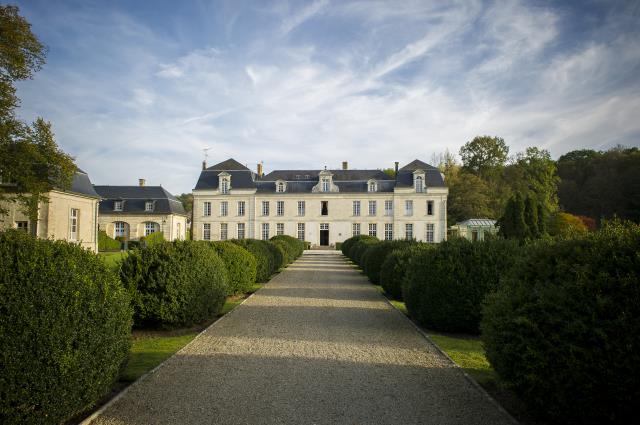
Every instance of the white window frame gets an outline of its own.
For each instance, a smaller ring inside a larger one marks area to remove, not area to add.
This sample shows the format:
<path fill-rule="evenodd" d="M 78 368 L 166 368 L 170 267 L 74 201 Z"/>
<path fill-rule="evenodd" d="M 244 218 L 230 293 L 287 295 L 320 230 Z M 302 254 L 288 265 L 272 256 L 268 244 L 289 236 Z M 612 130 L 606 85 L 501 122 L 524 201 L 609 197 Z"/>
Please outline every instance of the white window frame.
<path fill-rule="evenodd" d="M 324 192 L 329 192 L 330 190 L 330 179 L 325 177 L 321 179 L 321 191 Z"/>
<path fill-rule="evenodd" d="M 368 228 L 368 232 L 369 236 L 377 237 L 377 223 L 369 223 Z"/>
<path fill-rule="evenodd" d="M 413 204 L 414 206 L 413 200 L 405 200 L 405 216 L 413 216 Z"/>
<path fill-rule="evenodd" d="M 393 214 L 393 201 L 391 200 L 385 200 L 385 216 L 392 216 Z"/>
<path fill-rule="evenodd" d="M 154 222 L 145 222 L 144 225 L 144 235 L 145 237 L 150 235 L 151 234 L 156 232 L 159 231 L 159 226 Z M 153 229 L 150 233 L 149 230 L 151 228 L 151 225 Z"/>
<path fill-rule="evenodd" d="M 435 241 L 435 225 L 432 223 L 427 223 L 426 226 L 426 230 L 425 241 L 428 243 L 434 243 Z"/>
<path fill-rule="evenodd" d="M 228 194 L 230 189 L 229 180 L 227 177 L 221 179 L 220 188 L 220 192 L 223 194 Z"/>
<path fill-rule="evenodd" d="M 203 223 L 203 240 L 210 241 L 211 239 L 211 223 Z"/>
<path fill-rule="evenodd" d="M 419 193 L 424 193 L 424 179 L 422 175 L 419 175 L 415 177 L 415 184 L 414 182 L 416 192 Z"/>
<path fill-rule="evenodd" d="M 181 230 L 181 223 L 179 222 L 177 223 L 176 224 L 176 238 L 177 240 L 181 240 L 182 239 Z"/>
<path fill-rule="evenodd" d="M 245 216 L 245 201 L 238 201 L 237 204 L 237 215 L 240 216 Z"/>
<path fill-rule="evenodd" d="M 279 193 L 284 193 L 286 189 L 285 183 L 283 182 L 277 182 L 276 185 L 276 192 Z"/>
<path fill-rule="evenodd" d="M 226 201 L 221 201 L 220 206 L 220 215 L 221 217 L 225 217 L 228 216 L 228 202 Z"/>
<path fill-rule="evenodd" d="M 298 240 L 303 241 L 305 240 L 305 235 L 306 237 L 305 230 L 305 223 L 297 223 L 297 236 Z"/>
<path fill-rule="evenodd" d="M 116 200 L 115 202 L 114 200 L 114 211 L 119 211 L 119 212 L 123 211 L 123 207 L 124 201 L 120 200 Z"/>
<path fill-rule="evenodd" d="M 284 201 L 276 201 L 276 215 L 279 216 L 284 216 Z"/>
<path fill-rule="evenodd" d="M 413 223 L 405 223 L 405 239 L 410 240 L 412 240 L 414 237 L 414 228 Z"/>
<path fill-rule="evenodd" d="M 211 203 L 210 201 L 206 201 L 204 202 L 203 203 L 203 216 L 207 217 L 211 216 Z"/>
<path fill-rule="evenodd" d="M 269 223 L 262 223 L 261 230 L 262 230 L 261 237 L 262 235 L 262 240 L 269 240 Z"/>
<path fill-rule="evenodd" d="M 297 206 L 298 204 L 298 216 L 302 217 L 305 216 L 306 205 L 305 201 L 298 201 Z"/>
<path fill-rule="evenodd" d="M 145 212 L 153 212 L 154 210 L 154 202 L 152 201 L 146 201 L 145 204 Z"/>
<path fill-rule="evenodd" d="M 368 201 L 368 215 L 371 216 L 376 216 L 377 212 L 377 201 L 373 200 L 369 200 L 371 201 Z"/>
<path fill-rule="evenodd" d="M 276 235 L 280 236 L 283 235 L 284 235 L 284 223 L 276 223 Z"/>
<path fill-rule="evenodd" d="M 270 211 L 270 202 L 268 201 L 262 201 L 262 216 L 269 216 Z"/>
<path fill-rule="evenodd" d="M 360 223 L 353 223 L 352 226 L 352 236 L 357 236 L 361 234 L 361 227 Z"/>
<path fill-rule="evenodd" d="M 114 223 L 114 237 L 125 237 L 126 235 L 126 223 L 122 221 L 119 221 Z"/>
<path fill-rule="evenodd" d="M 228 239 L 228 223 L 220 223 L 220 240 L 223 241 Z"/>
<path fill-rule="evenodd" d="M 15 224 L 15 229 L 23 231 L 28 232 L 29 228 L 29 222 L 27 221 L 16 221 Z"/>
<path fill-rule="evenodd" d="M 245 230 L 246 231 L 245 227 L 245 223 L 237 223 L 237 239 L 244 239 L 246 236 Z"/>
<path fill-rule="evenodd" d="M 372 181 L 368 183 L 368 192 L 377 192 L 377 183 L 374 181 Z"/>
<path fill-rule="evenodd" d="M 79 217 L 80 213 L 79 209 L 71 208 L 69 215 L 69 241 L 78 241 L 79 233 Z"/>
<path fill-rule="evenodd" d="M 353 216 L 360 216 L 361 214 L 361 201 L 357 200 L 355 201 L 353 201 Z"/>
<path fill-rule="evenodd" d="M 393 240 L 393 223 L 385 223 L 385 233 L 384 237 L 386 241 L 389 241 Z"/>
<path fill-rule="evenodd" d="M 431 216 L 435 215 L 434 214 L 435 204 L 433 200 L 428 200 L 426 206 L 426 215 Z"/>

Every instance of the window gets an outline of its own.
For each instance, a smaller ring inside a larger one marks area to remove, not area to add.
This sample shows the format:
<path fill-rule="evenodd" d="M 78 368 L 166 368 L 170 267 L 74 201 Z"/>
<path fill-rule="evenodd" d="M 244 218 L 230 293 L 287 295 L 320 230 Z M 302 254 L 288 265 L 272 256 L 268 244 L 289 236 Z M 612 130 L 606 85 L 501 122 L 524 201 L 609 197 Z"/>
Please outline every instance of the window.
<path fill-rule="evenodd" d="M 473 242 L 478 241 L 478 230 L 472 230 L 472 240 Z"/>
<path fill-rule="evenodd" d="M 434 213 L 434 202 L 432 201 L 427 201 L 427 215 L 433 215 Z"/>
<path fill-rule="evenodd" d="M 25 232 L 28 232 L 28 221 L 17 221 L 16 223 L 15 221 L 16 227 L 16 229 L 21 230 Z"/>
<path fill-rule="evenodd" d="M 412 216 L 413 214 L 413 201 L 411 200 L 406 200 L 405 203 L 405 215 L 408 216 Z"/>
<path fill-rule="evenodd" d="M 145 202 L 145 211 L 148 212 L 152 212 L 154 209 L 154 202 L 152 201 L 149 201 Z"/>
<path fill-rule="evenodd" d="M 269 223 L 262 223 L 262 240 L 268 240 L 269 238 Z"/>
<path fill-rule="evenodd" d="M 416 192 L 420 193 L 424 192 L 424 184 L 423 177 L 421 176 L 416 176 L 415 179 L 415 186 Z"/>
<path fill-rule="evenodd" d="M 413 238 L 413 224 L 410 223 L 406 223 L 405 226 L 405 238 L 408 240 L 412 240 Z"/>
<path fill-rule="evenodd" d="M 305 240 L 305 223 L 298 223 L 297 226 L 297 236 L 298 240 L 303 241 Z"/>
<path fill-rule="evenodd" d="M 240 239 L 244 239 L 245 237 L 245 223 L 238 223 L 237 226 L 237 238 Z"/>
<path fill-rule="evenodd" d="M 284 235 L 284 223 L 277 223 L 276 226 L 276 234 L 279 235 Z"/>
<path fill-rule="evenodd" d="M 222 201 L 220 205 L 220 216 L 224 217 L 228 216 L 228 202 L 226 201 Z"/>
<path fill-rule="evenodd" d="M 114 211 L 123 211 L 123 201 L 114 201 Z"/>
<path fill-rule="evenodd" d="M 262 215 L 265 216 L 269 216 L 269 201 L 262 201 Z"/>
<path fill-rule="evenodd" d="M 181 240 L 182 239 L 181 228 L 181 223 L 176 223 L 176 238 L 177 240 Z"/>
<path fill-rule="evenodd" d="M 393 201 L 391 200 L 385 200 L 385 215 L 388 216 L 392 216 L 393 214 Z"/>
<path fill-rule="evenodd" d="M 144 236 L 148 236 L 153 233 L 157 231 L 158 231 L 158 227 L 157 223 L 153 222 L 145 222 L 145 225 Z"/>
<path fill-rule="evenodd" d="M 224 194 L 228 194 L 229 192 L 229 181 L 227 178 L 223 178 L 221 181 L 220 188 L 221 193 Z"/>
<path fill-rule="evenodd" d="M 385 223 L 385 240 L 389 241 L 393 240 L 393 224 L 391 223 Z"/>
<path fill-rule="evenodd" d="M 220 223 L 220 240 L 222 240 L 223 241 L 228 239 L 228 224 L 226 223 Z"/>
<path fill-rule="evenodd" d="M 244 216 L 245 214 L 245 201 L 238 201 L 237 206 L 237 215 L 240 216 Z"/>
<path fill-rule="evenodd" d="M 325 216 L 328 215 L 328 201 L 321 201 L 321 215 Z"/>
<path fill-rule="evenodd" d="M 360 216 L 360 201 L 353 201 L 353 216 Z"/>
<path fill-rule="evenodd" d="M 322 178 L 322 183 L 321 188 L 322 192 L 329 192 L 330 190 L 330 182 L 328 178 Z"/>
<path fill-rule="evenodd" d="M 126 237 L 126 223 L 124 222 L 115 222 L 114 225 L 114 236 L 117 237 Z"/>
<path fill-rule="evenodd" d="M 321 223 L 320 226 L 320 230 L 327 230 L 328 232 L 329 228 L 329 224 L 327 223 Z"/>
<path fill-rule="evenodd" d="M 376 192 L 377 190 L 377 185 L 375 181 L 370 181 L 368 185 L 368 191 L 371 192 Z"/>
<path fill-rule="evenodd" d="M 277 216 L 283 216 L 284 214 L 284 201 L 277 201 Z"/>
<path fill-rule="evenodd" d="M 281 193 L 285 192 L 285 186 L 284 182 L 278 182 L 276 187 L 276 191 L 280 193 Z"/>
<path fill-rule="evenodd" d="M 304 216 L 305 214 L 305 201 L 298 201 L 298 216 Z"/>
<path fill-rule="evenodd" d="M 357 236 L 361 234 L 361 228 L 360 223 L 353 223 L 352 226 L 352 236 Z"/>
<path fill-rule="evenodd" d="M 377 237 L 377 224 L 375 223 L 370 223 L 368 226 L 368 230 L 369 236 Z"/>
<path fill-rule="evenodd" d="M 209 223 L 203 223 L 203 240 L 211 240 L 211 224 Z"/>
<path fill-rule="evenodd" d="M 368 206 L 368 210 L 369 216 L 374 216 L 376 215 L 376 211 L 377 203 L 376 201 L 369 201 Z"/>
<path fill-rule="evenodd" d="M 211 216 L 211 202 L 204 202 L 203 205 L 203 216 Z"/>
<path fill-rule="evenodd" d="M 70 230 L 69 236 L 69 240 L 73 241 L 77 241 L 78 239 L 78 232 L 79 234 L 78 228 L 79 210 L 77 209 L 72 208 L 70 211 L 70 224 L 69 228 Z"/>
<path fill-rule="evenodd" d="M 430 223 L 426 224 L 426 242 L 431 243 L 435 242 L 434 241 L 434 224 Z"/>

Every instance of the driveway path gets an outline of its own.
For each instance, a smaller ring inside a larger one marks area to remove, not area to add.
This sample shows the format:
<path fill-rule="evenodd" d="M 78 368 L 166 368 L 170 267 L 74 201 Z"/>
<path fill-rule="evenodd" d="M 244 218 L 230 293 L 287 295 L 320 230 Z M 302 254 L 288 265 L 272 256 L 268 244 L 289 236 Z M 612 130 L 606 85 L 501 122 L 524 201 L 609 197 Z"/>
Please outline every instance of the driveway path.
<path fill-rule="evenodd" d="M 407 319 L 389 305 L 373 286 L 339 254 L 330 250 L 306 253 L 247 301 L 209 328 L 154 372 L 132 385 L 127 392 L 104 410 L 91 424 L 496 424 L 513 424 L 512 420 L 492 403 L 419 333 Z"/>

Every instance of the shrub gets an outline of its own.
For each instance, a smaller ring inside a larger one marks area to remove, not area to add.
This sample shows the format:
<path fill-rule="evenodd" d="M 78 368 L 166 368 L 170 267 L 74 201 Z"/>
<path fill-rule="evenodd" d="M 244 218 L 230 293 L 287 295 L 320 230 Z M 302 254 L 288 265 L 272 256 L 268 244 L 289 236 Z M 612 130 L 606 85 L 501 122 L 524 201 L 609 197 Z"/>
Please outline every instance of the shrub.
<path fill-rule="evenodd" d="M 292 255 L 289 250 L 287 243 L 281 240 L 271 240 L 268 242 L 270 246 L 269 249 L 273 251 L 273 247 L 277 248 L 277 253 L 272 251 L 272 255 L 276 255 L 275 260 L 278 265 L 277 270 L 285 267 L 293 261 Z"/>
<path fill-rule="evenodd" d="M 257 262 L 254 256 L 248 251 L 242 247 L 229 241 L 222 241 L 218 242 L 209 242 L 210 246 L 215 249 L 227 268 L 228 274 L 228 294 L 238 294 L 248 292 L 253 286 L 256 280 Z"/>
<path fill-rule="evenodd" d="M 232 240 L 232 242 L 244 248 L 252 254 L 256 260 L 257 264 L 257 273 L 256 278 L 257 282 L 267 282 L 271 276 L 277 271 L 277 267 L 276 260 L 273 255 L 272 251 L 269 247 L 270 245 L 265 241 L 253 239 L 242 239 L 240 240 Z"/>
<path fill-rule="evenodd" d="M 402 286 L 407 270 L 408 263 L 411 257 L 421 250 L 433 249 L 435 245 L 429 244 L 420 244 L 416 243 L 399 247 L 392 251 L 386 258 L 380 269 L 380 283 L 384 290 L 390 297 L 398 300 L 402 300 Z"/>
<path fill-rule="evenodd" d="M 362 260 L 364 255 L 368 248 L 375 244 L 381 243 L 379 242 L 381 241 L 374 237 L 367 237 L 356 242 L 350 249 L 350 254 L 352 259 L 356 264 L 362 268 L 363 266 Z"/>
<path fill-rule="evenodd" d="M 159 232 L 154 232 L 150 234 L 143 238 L 145 247 L 149 247 L 157 245 L 162 243 L 165 242 L 164 234 L 162 232 L 158 231 Z"/>
<path fill-rule="evenodd" d="M 271 238 L 272 242 L 278 241 L 283 242 L 286 246 L 287 255 L 289 259 L 288 263 L 292 262 L 300 256 L 301 256 L 305 248 L 305 243 L 293 237 L 286 235 L 279 235 Z"/>
<path fill-rule="evenodd" d="M 342 242 L 336 242 L 335 247 L 336 250 L 340 250 L 341 252 L 342 248 Z"/>
<path fill-rule="evenodd" d="M 9 231 L 0 234 L 0 358 L 0 422 L 7 424 L 61 423 L 93 404 L 107 392 L 117 377 L 130 346 L 131 316 L 130 298 L 118 279 L 96 255 L 72 243 L 37 239 L 21 232 Z"/>
<path fill-rule="evenodd" d="M 563 238 L 572 238 L 582 236 L 588 232 L 588 228 L 580 218 L 571 214 L 562 212 L 559 212 L 550 217 L 548 228 L 549 234 L 553 236 L 557 236 Z"/>
<path fill-rule="evenodd" d="M 384 241 L 380 243 L 372 245 L 366 252 L 363 259 L 364 270 L 372 283 L 376 284 L 380 284 L 380 273 L 382 265 L 386 259 L 386 258 L 392 251 L 415 243 L 415 242 L 403 240 L 397 240 L 393 241 Z"/>
<path fill-rule="evenodd" d="M 120 273 L 122 281 L 131 294 L 134 308 L 134 322 L 136 326 L 165 327 L 185 326 L 198 323 L 210 318 L 219 312 L 225 300 L 228 286 L 228 275 L 225 265 L 215 251 L 203 244 L 190 241 L 174 241 L 152 246 L 142 250 L 132 252 L 121 264 Z"/>
<path fill-rule="evenodd" d="M 422 325 L 435 330 L 457 332 L 478 333 L 482 309 L 482 303 L 489 292 L 497 288 L 501 274 L 512 265 L 518 250 L 518 241 L 496 239 L 478 242 L 471 242 L 461 237 L 439 244 L 435 249 L 423 251 L 410 259 L 403 288 L 403 295 L 409 314 Z"/>
<path fill-rule="evenodd" d="M 501 285 L 497 292 L 489 296 L 482 321 L 482 336 L 488 358 L 502 380 L 535 409 L 560 423 L 602 424 L 607 423 L 633 423 L 637 415 L 637 402 L 640 398 L 640 230 L 637 225 L 624 227 L 612 226 L 581 239 L 567 240 L 534 246 Z"/>
<path fill-rule="evenodd" d="M 357 242 L 361 240 L 368 239 L 377 239 L 373 237 L 366 235 L 358 235 L 350 238 L 344 241 L 341 248 L 343 254 L 351 259 L 350 252 L 351 247 Z"/>
<path fill-rule="evenodd" d="M 108 236 L 105 231 L 98 231 L 98 247 L 99 251 L 119 251 L 122 245 L 121 242 Z"/>

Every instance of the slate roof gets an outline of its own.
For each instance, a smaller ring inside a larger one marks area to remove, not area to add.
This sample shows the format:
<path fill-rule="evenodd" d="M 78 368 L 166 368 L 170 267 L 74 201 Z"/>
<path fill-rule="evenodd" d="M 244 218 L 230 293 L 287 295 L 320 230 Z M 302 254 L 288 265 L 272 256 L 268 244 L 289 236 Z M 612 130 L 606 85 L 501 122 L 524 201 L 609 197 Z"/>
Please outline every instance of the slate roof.
<path fill-rule="evenodd" d="M 444 187 L 445 185 L 443 177 L 438 168 L 432 166 L 416 159 L 403 167 L 399 169 L 397 180 L 397 187 L 413 187 L 413 172 L 419 169 L 425 171 L 425 185 L 428 187 Z"/>
<path fill-rule="evenodd" d="M 223 170 L 227 171 L 234 170 L 251 171 L 248 168 L 232 158 L 227 160 L 219 163 L 207 168 L 207 170 Z"/>
<path fill-rule="evenodd" d="M 78 168 L 73 177 L 72 181 L 71 186 L 66 192 L 77 193 L 86 196 L 99 198 L 101 196 L 95 191 L 87 173 Z"/>
<path fill-rule="evenodd" d="M 102 198 L 99 209 L 100 214 L 170 214 L 187 215 L 181 202 L 165 189 L 160 186 L 108 186 L 94 185 L 94 189 Z M 123 211 L 114 211 L 114 201 L 119 200 L 124 201 L 123 206 Z M 154 211 L 150 212 L 145 211 L 145 203 L 148 201 L 154 201 Z"/>

